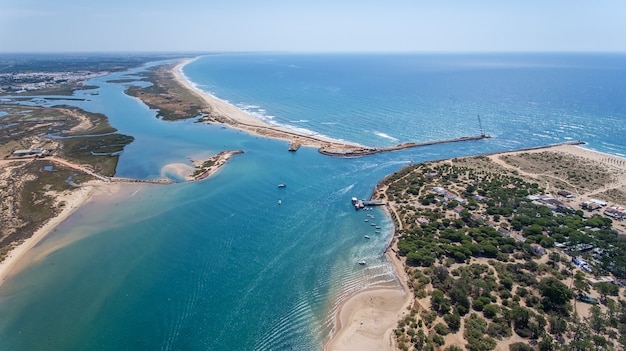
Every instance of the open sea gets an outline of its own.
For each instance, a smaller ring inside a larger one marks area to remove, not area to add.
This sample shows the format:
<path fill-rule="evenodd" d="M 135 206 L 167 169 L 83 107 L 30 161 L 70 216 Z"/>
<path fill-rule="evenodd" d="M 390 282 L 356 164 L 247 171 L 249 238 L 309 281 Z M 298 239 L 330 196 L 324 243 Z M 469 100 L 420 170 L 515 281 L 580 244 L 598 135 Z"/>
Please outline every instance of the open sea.
<path fill-rule="evenodd" d="M 140 187 L 121 202 L 90 203 L 80 209 L 28 255 L 34 263 L 0 286 L 0 350 L 320 350 L 333 330 L 335 306 L 353 292 L 368 286 L 393 286 L 399 284 L 383 254 L 393 232 L 393 223 L 381 211 L 355 212 L 350 197 L 368 198 L 379 180 L 410 163 L 580 140 L 590 149 L 620 156 L 626 155 L 626 54 L 219 54 L 200 57 L 184 67 L 183 72 L 196 86 L 270 123 L 369 146 L 377 147 L 481 134 L 481 127 L 493 139 L 423 147 L 352 159 L 332 158 L 305 147 L 291 154 L 286 141 L 266 139 L 216 125 L 201 124 L 194 121 L 166 122 L 155 118 L 157 113 L 123 92 L 126 86 L 145 82 L 115 83 L 111 80 L 133 77 L 154 64 L 88 81 L 100 88 L 75 92 L 79 100 L 49 100 L 39 96 L 31 103 L 45 105 L 67 104 L 106 114 L 120 132 L 135 136 L 135 141 L 122 152 L 116 175 L 124 177 L 151 178 L 169 176 L 166 165 L 210 156 L 226 149 L 244 149 L 214 176 L 202 182 Z M 365 222 L 366 213 L 376 217 Z"/>

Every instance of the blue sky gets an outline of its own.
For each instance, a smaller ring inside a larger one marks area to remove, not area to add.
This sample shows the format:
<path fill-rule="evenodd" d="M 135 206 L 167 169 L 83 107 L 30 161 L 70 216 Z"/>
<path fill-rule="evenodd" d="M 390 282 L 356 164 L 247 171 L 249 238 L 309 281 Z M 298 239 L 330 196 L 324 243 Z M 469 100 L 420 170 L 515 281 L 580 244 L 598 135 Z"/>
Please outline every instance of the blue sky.
<path fill-rule="evenodd" d="M 120 51 L 297 51 L 316 52 L 339 51 L 426 52 L 437 51 L 470 52 L 493 51 L 626 51 L 626 0 L 438 0 L 310 0 L 305 2 L 297 0 L 177 0 L 81 0 L 0 0 L 0 52 Z"/>

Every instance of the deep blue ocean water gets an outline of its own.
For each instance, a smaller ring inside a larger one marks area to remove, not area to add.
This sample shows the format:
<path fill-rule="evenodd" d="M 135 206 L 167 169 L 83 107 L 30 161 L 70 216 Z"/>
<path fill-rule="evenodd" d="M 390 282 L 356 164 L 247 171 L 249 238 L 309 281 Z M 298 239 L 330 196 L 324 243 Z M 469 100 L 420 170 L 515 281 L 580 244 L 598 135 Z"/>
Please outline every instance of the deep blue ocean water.
<path fill-rule="evenodd" d="M 91 80 L 100 88 L 76 93 L 87 101 L 53 101 L 48 104 L 68 103 L 108 115 L 114 127 L 136 139 L 121 155 L 118 176 L 145 178 L 168 176 L 162 169 L 169 163 L 188 163 L 188 158 L 205 157 L 227 149 L 242 149 L 245 153 L 234 157 L 217 175 L 202 182 L 146 187 L 125 194 L 125 200 L 85 205 L 30 254 L 35 263 L 0 286 L 0 350 L 321 350 L 333 326 L 332 317 L 336 303 L 353 291 L 367 286 L 398 284 L 382 254 L 392 234 L 392 223 L 379 211 L 370 212 L 383 233 L 377 234 L 363 212 L 355 212 L 349 203 L 352 196 L 367 198 L 379 180 L 409 163 L 577 140 L 587 141 L 589 149 L 626 156 L 626 56 L 569 54 L 411 55 L 341 55 L 235 54 L 205 56 L 185 66 L 184 72 L 197 86 L 270 122 L 370 146 L 387 146 L 409 141 L 423 141 L 479 134 L 477 114 L 491 139 L 472 142 L 433 146 L 352 159 L 326 158 L 310 147 L 287 153 L 288 142 L 265 139 L 234 130 L 189 121 L 165 122 L 139 101 L 122 93 L 126 84 L 106 82 L 121 77 L 131 77 L 146 67 Z M 357 264 L 360 259 L 369 262 L 365 268 Z"/>

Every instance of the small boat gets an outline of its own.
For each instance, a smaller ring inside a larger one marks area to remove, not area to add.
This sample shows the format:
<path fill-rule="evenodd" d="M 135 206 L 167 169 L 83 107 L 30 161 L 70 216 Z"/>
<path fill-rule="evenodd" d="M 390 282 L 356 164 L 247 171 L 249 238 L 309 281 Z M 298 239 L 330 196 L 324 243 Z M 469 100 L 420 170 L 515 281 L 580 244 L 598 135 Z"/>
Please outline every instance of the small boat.
<path fill-rule="evenodd" d="M 366 235 L 364 236 L 366 239 L 370 239 L 370 236 Z"/>
<path fill-rule="evenodd" d="M 283 183 L 279 183 L 281 184 L 278 184 L 278 188 L 285 188 L 286 186 L 287 185 Z"/>
<path fill-rule="evenodd" d="M 361 260 L 363 261 L 358 261 L 358 264 L 361 265 L 365 265 L 366 263 L 366 261 L 365 261 Z"/>
<path fill-rule="evenodd" d="M 368 222 L 368 219 L 363 220 L 366 222 Z"/>
<path fill-rule="evenodd" d="M 281 205 L 282 204 L 282 200 L 279 199 L 278 201 L 278 205 Z"/>

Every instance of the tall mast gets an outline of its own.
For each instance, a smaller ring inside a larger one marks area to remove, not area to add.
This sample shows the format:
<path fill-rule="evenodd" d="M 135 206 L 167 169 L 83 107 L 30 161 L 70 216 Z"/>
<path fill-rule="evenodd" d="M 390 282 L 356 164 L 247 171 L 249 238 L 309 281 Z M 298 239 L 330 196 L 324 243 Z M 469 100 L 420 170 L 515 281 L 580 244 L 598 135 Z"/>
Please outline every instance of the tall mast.
<path fill-rule="evenodd" d="M 477 115 L 479 124 L 480 132 L 482 137 L 486 136 L 485 135 L 482 125 L 480 117 L 480 115 Z"/>

